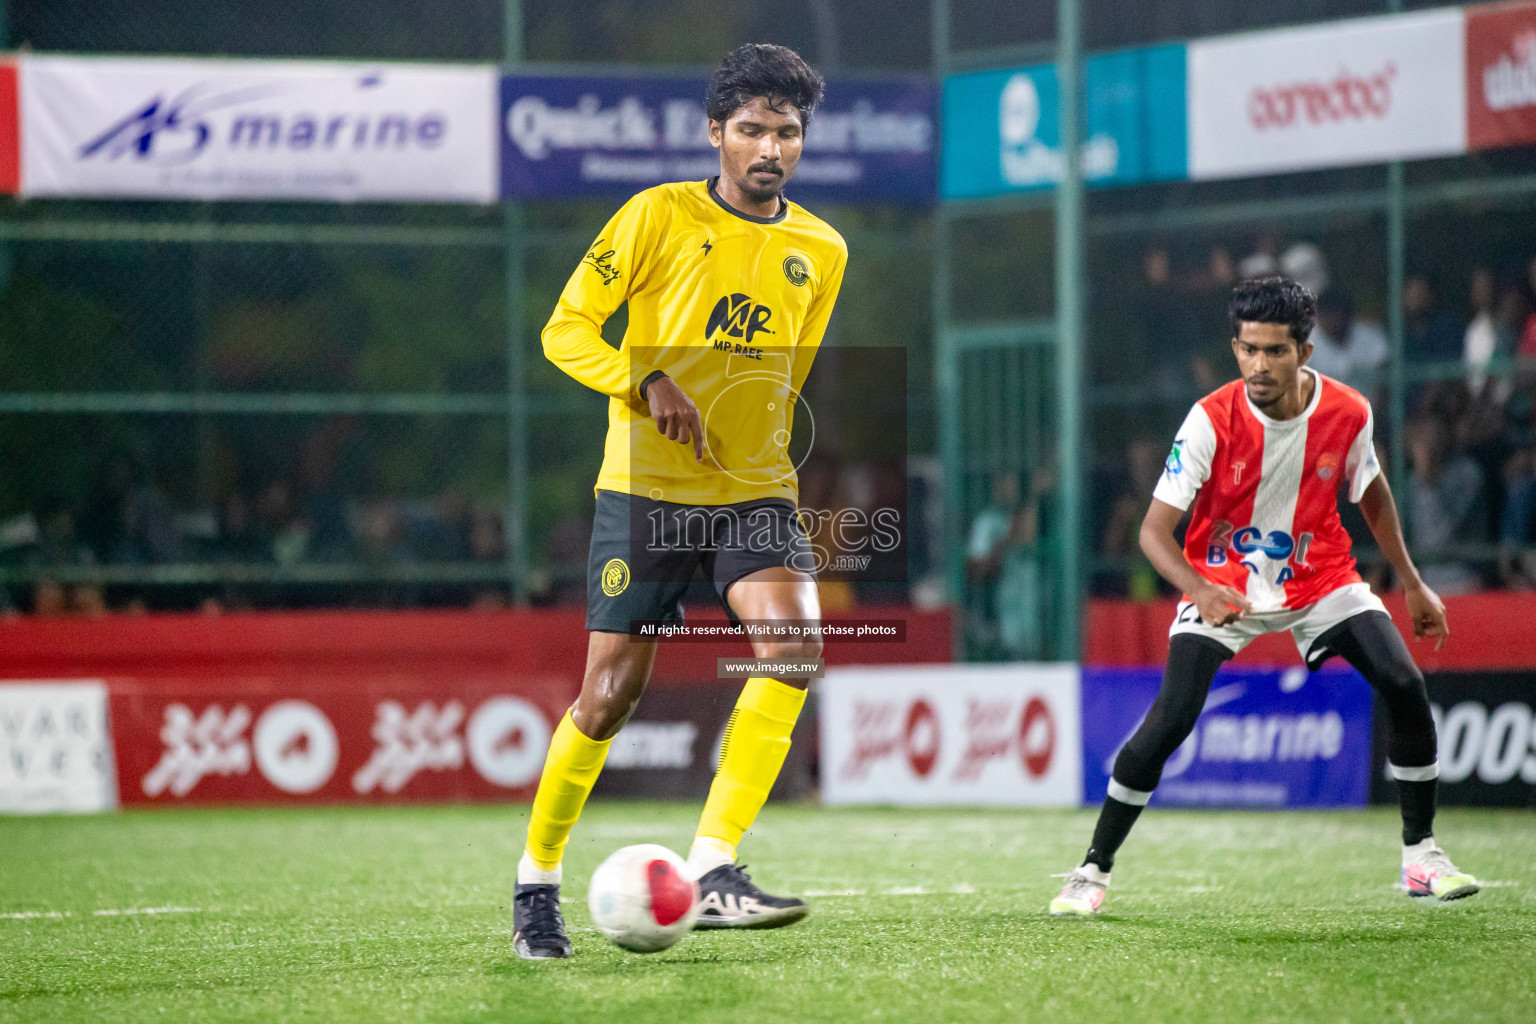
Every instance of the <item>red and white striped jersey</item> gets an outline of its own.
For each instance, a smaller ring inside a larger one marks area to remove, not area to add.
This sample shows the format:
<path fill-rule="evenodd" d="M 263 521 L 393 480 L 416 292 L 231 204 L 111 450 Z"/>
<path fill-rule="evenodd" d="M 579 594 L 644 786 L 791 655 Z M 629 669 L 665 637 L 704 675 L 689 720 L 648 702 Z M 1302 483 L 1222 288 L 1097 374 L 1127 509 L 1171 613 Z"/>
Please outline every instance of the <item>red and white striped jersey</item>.
<path fill-rule="evenodd" d="M 1186 558 L 1208 580 L 1243 591 L 1256 612 L 1304 608 L 1342 586 L 1360 581 L 1351 552 L 1351 542 L 1338 514 L 1337 493 L 1346 480 L 1349 500 L 1357 503 L 1380 471 L 1373 444 L 1373 417 L 1369 402 L 1358 391 L 1305 367 L 1315 380 L 1312 398 L 1302 415 L 1284 421 L 1268 418 L 1249 401 L 1242 380 L 1232 382 L 1199 401 L 1185 418 L 1153 497 L 1183 510 L 1195 503 L 1184 546 Z"/>

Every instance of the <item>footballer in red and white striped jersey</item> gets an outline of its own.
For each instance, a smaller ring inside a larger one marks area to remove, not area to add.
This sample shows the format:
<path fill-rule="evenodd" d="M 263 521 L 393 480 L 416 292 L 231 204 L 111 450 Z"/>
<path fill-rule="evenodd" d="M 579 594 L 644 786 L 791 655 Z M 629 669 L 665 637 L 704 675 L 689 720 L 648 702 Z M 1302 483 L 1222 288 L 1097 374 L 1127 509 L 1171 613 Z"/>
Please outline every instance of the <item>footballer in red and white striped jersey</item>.
<path fill-rule="evenodd" d="M 1198 401 L 1183 422 L 1139 531 L 1140 548 L 1161 576 L 1186 593 L 1169 628 L 1169 659 L 1153 706 L 1118 752 L 1089 850 L 1048 909 L 1055 916 L 1092 916 L 1101 910 L 1116 853 L 1160 782 L 1167 759 L 1184 744 L 1206 706 L 1219 668 L 1261 634 L 1289 631 L 1309 669 L 1340 656 L 1366 679 L 1388 710 L 1388 768 L 1398 785 L 1403 824 L 1402 886 L 1409 895 L 1459 900 L 1480 891 L 1476 878 L 1455 868 L 1433 837 L 1439 741 L 1423 678 L 1381 601 L 1360 578 L 1337 510 L 1340 489 L 1354 502 L 1400 582 L 1415 636 L 1443 642 L 1450 635 L 1444 604 L 1422 579 L 1408 551 L 1390 488 L 1374 453 L 1372 407 L 1358 392 L 1308 367 L 1317 299 L 1294 279 L 1271 277 L 1238 283 L 1230 300 L 1231 345 L 1242 377 Z M 1181 547 L 1175 530 L 1186 512 L 1192 518 Z"/>
<path fill-rule="evenodd" d="M 1373 417 L 1370 404 L 1358 391 L 1306 367 L 1301 369 L 1315 379 L 1311 400 L 1301 415 L 1285 420 L 1272 419 L 1252 403 L 1241 379 L 1231 382 L 1196 403 L 1182 424 L 1153 497 L 1182 510 L 1194 505 L 1184 544 L 1185 556 L 1198 573 L 1214 583 L 1233 587 L 1245 595 L 1255 613 L 1300 609 L 1347 585 L 1361 582 L 1351 551 L 1351 541 L 1340 520 L 1336 496 L 1346 484 L 1349 500 L 1358 503 L 1380 471 L 1372 440 Z"/>

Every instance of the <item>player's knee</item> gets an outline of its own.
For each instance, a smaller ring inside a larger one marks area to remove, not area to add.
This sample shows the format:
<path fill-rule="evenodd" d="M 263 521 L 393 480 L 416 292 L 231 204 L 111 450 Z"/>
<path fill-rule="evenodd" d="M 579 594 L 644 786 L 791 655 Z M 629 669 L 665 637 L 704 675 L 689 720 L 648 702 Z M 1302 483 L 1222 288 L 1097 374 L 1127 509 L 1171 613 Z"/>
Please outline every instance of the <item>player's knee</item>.
<path fill-rule="evenodd" d="M 571 710 L 572 720 L 578 730 L 588 738 L 599 741 L 608 740 L 618 733 L 634 712 L 638 704 L 638 695 L 632 697 L 613 695 L 603 698 L 589 699 L 584 693 Z"/>
<path fill-rule="evenodd" d="M 1123 786 L 1138 792 L 1153 792 L 1159 784 L 1165 759 L 1138 749 L 1133 743 L 1129 743 L 1117 754 L 1112 773 L 1112 778 Z"/>
<path fill-rule="evenodd" d="M 757 657 L 778 660 L 815 660 L 821 658 L 823 651 L 823 644 L 819 637 L 811 637 L 802 639 L 788 639 L 767 641 L 757 645 Z"/>
<path fill-rule="evenodd" d="M 1427 710 L 1427 693 L 1423 675 L 1412 661 L 1395 661 L 1383 667 L 1379 674 L 1378 684 L 1384 698 L 1401 706 L 1422 706 Z"/>

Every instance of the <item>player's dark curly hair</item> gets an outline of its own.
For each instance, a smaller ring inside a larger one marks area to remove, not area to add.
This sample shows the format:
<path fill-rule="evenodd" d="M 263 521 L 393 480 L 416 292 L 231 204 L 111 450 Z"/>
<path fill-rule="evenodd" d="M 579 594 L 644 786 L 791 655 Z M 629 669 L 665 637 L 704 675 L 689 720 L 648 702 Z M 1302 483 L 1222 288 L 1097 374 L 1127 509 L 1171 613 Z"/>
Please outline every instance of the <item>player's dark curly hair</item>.
<path fill-rule="evenodd" d="M 727 54 L 709 80 L 705 99 L 707 116 L 711 120 L 723 123 L 736 111 L 756 97 L 763 97 L 775 112 L 784 112 L 786 104 L 799 112 L 802 129 L 806 127 L 824 92 L 824 79 L 792 49 L 774 44 L 750 43 L 738 47 Z"/>
<path fill-rule="evenodd" d="M 1311 291 L 1290 278 L 1278 275 L 1244 281 L 1235 287 L 1229 305 L 1229 315 L 1234 337 L 1240 335 L 1241 322 L 1253 322 L 1283 324 L 1288 326 L 1290 336 L 1300 345 L 1307 341 L 1314 326 L 1317 312 L 1317 300 Z"/>

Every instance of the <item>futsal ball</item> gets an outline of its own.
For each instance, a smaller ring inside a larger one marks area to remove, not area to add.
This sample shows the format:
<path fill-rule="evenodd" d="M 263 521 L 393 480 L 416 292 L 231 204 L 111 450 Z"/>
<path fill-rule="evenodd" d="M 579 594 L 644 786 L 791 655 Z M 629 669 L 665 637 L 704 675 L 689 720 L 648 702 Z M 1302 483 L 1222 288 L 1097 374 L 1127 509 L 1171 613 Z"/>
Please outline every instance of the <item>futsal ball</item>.
<path fill-rule="evenodd" d="M 699 889 L 684 860 L 664 847 L 652 843 L 625 847 L 609 856 L 595 871 L 588 890 L 588 905 L 593 922 L 608 939 L 622 948 L 641 953 L 661 951 L 677 943 L 692 929 L 699 907 Z"/>

